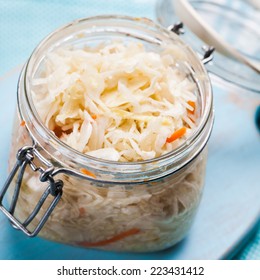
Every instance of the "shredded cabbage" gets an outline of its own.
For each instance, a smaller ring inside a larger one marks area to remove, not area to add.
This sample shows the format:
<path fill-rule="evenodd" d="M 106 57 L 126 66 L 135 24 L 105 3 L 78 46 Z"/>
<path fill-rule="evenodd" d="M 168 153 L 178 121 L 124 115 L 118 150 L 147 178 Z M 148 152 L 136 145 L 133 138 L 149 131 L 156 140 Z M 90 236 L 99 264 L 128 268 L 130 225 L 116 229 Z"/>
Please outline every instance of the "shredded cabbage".
<path fill-rule="evenodd" d="M 183 53 L 176 47 L 172 46 L 160 54 L 146 50 L 142 44 L 134 43 L 127 45 L 120 42 L 115 42 L 94 48 L 78 49 L 60 49 L 49 54 L 44 63 L 40 77 L 33 79 L 33 99 L 37 110 L 44 124 L 59 138 L 73 148 L 92 157 L 115 161 L 134 161 L 150 159 L 167 153 L 183 143 L 196 126 L 197 113 L 194 85 L 176 65 L 176 59 L 184 60 Z M 126 184 L 102 184 L 63 174 L 57 175 L 64 183 L 62 198 L 40 232 L 41 236 L 56 241 L 76 245 L 118 251 L 143 252 L 155 251 L 168 248 L 183 239 L 191 225 L 198 207 L 203 188 L 206 163 L 206 149 L 193 160 L 178 172 L 151 182 L 145 180 L 138 185 L 130 181 Z M 39 183 L 39 174 L 28 167 L 25 171 L 15 213 L 20 221 L 24 221 L 34 210 L 36 204 L 41 198 L 47 184 Z M 29 143 L 30 135 L 24 126 L 20 126 L 17 118 L 14 128 L 12 152 Z M 47 210 L 53 198 L 49 197 L 47 202 L 43 204 L 38 214 L 29 226 L 31 230 L 39 223 L 40 219 Z M 15 164 L 16 158 L 13 153 L 10 158 L 10 169 Z M 11 186 L 14 190 L 15 183 Z"/>
<path fill-rule="evenodd" d="M 135 161 L 151 159 L 171 151 L 185 141 L 196 125 L 193 116 L 189 116 L 189 110 L 195 110 L 188 104 L 188 100 L 196 103 L 196 95 L 194 91 L 194 84 L 176 66 L 176 57 L 180 55 L 175 48 L 167 49 L 161 53 L 156 53 L 145 49 L 144 44 L 131 42 L 127 45 L 120 42 L 113 42 L 106 45 L 101 45 L 95 48 L 75 49 L 61 48 L 49 54 L 44 62 L 43 72 L 40 78 L 33 79 L 33 97 L 36 108 L 45 125 L 57 135 L 60 139 L 73 148 L 85 154 L 99 158 L 116 161 Z M 170 143 L 166 143 L 166 139 L 181 127 L 187 128 L 184 136 Z"/>

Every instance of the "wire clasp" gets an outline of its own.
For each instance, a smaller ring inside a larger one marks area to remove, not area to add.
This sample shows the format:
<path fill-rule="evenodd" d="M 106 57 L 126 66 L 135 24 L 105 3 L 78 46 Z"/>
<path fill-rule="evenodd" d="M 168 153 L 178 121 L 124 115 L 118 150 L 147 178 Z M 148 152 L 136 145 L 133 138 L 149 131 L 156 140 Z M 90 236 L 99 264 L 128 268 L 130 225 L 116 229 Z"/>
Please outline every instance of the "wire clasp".
<path fill-rule="evenodd" d="M 203 64 L 206 64 L 212 61 L 214 57 L 214 53 L 215 49 L 213 46 L 208 46 L 204 45 L 203 47 L 202 45 L 203 54 L 198 54 L 200 57 Z M 176 23 L 171 25 L 167 28 L 168 30 L 173 32 L 178 35 L 182 35 L 185 34 L 184 24 L 182 22 L 178 22 Z"/>
<path fill-rule="evenodd" d="M 63 181 L 59 180 L 54 181 L 53 174 L 54 170 L 54 166 L 41 155 L 35 146 L 24 146 L 18 151 L 16 156 L 17 160 L 2 189 L 0 192 L 0 209 L 7 217 L 10 221 L 13 227 L 24 232 L 27 236 L 32 237 L 37 235 L 44 225 L 62 196 Z M 39 172 L 40 174 L 39 178 L 40 182 L 48 182 L 48 186 L 46 190 L 45 190 L 37 204 L 29 216 L 22 222 L 17 219 L 14 214 L 22 184 L 22 181 L 25 170 L 28 165 L 35 172 Z M 48 207 L 47 211 L 43 215 L 36 227 L 31 231 L 27 228 L 36 216 L 49 195 L 53 196 L 54 198 Z M 8 210 L 3 204 L 3 200 L 6 193 L 11 184 L 15 180 L 14 185 L 15 183 L 14 190 L 10 204 Z M 36 160 L 44 165 L 45 167 L 35 165 Z"/>

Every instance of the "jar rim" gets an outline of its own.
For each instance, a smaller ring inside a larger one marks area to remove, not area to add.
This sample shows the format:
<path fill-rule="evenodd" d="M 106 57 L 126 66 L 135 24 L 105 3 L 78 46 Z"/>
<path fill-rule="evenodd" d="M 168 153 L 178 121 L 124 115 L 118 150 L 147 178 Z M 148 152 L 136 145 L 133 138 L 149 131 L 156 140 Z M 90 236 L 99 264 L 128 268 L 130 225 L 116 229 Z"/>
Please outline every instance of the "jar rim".
<path fill-rule="evenodd" d="M 24 87 L 25 97 L 30 112 L 22 110 L 20 105 L 21 101 L 19 95 L 19 88 L 18 91 L 18 108 L 23 120 L 27 123 L 31 118 L 35 118 L 35 125 L 37 126 L 37 130 L 44 139 L 43 140 L 50 142 L 54 149 L 58 151 L 62 154 L 67 153 L 67 157 L 72 160 L 76 157 L 78 162 L 88 168 L 92 164 L 102 164 L 108 166 L 113 169 L 118 167 L 122 169 L 129 168 L 128 172 L 135 171 L 149 164 L 167 162 L 171 159 L 178 160 L 191 144 L 196 141 L 206 126 L 211 115 L 213 105 L 212 88 L 208 74 L 203 64 L 195 52 L 184 42 L 177 35 L 151 20 L 146 18 L 137 18 L 128 16 L 114 15 L 101 15 L 97 16 L 79 19 L 55 30 L 42 40 L 34 50 L 24 68 L 24 83 L 20 80 L 19 84 Z M 161 156 L 146 160 L 130 162 L 121 162 L 102 159 L 86 155 L 74 149 L 70 146 L 63 142 L 57 137 L 44 125 L 39 116 L 32 100 L 30 85 L 31 80 L 30 77 L 33 67 L 33 61 L 35 57 L 44 47 L 47 42 L 65 30 L 76 25 L 87 22 L 105 20 L 113 20 L 118 20 L 125 21 L 132 24 L 137 23 L 148 28 L 152 28 L 160 32 L 170 40 L 178 42 L 187 48 L 190 54 L 194 56 L 200 67 L 201 74 L 203 74 L 206 85 L 207 101 L 199 124 L 192 135 L 186 139 L 184 143 L 172 151 Z M 28 129 L 32 138 L 38 142 L 39 138 L 35 137 L 32 132 L 30 124 L 27 125 Z M 206 141 L 209 137 L 208 134 Z M 212 124 L 210 130 L 211 132 Z M 201 151 L 203 147 L 199 150 Z"/>

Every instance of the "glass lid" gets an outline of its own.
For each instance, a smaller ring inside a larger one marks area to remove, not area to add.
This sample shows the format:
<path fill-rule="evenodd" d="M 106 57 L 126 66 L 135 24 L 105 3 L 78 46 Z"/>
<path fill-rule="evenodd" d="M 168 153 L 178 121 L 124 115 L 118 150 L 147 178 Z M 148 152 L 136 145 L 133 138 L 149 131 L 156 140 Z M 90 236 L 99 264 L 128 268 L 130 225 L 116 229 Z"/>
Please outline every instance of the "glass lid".
<path fill-rule="evenodd" d="M 238 0 L 234 1 L 226 0 L 214 0 L 208 1 L 190 0 L 189 2 L 206 22 L 219 33 L 222 38 L 244 55 L 260 64 L 260 10 L 258 5 L 251 5 L 255 2 L 251 0 Z M 260 92 L 260 75 L 247 66 L 221 54 L 216 51 L 214 55 L 214 60 L 206 65 L 208 71 L 226 80 L 250 90 Z M 157 19 L 163 26 L 168 27 L 173 24 L 180 21 L 175 13 L 174 6 L 174 1 L 180 0 L 158 0 L 156 10 Z M 191 46 L 197 53 L 202 53 L 202 47 L 204 43 L 184 25 L 185 34 L 181 35 L 183 40 Z"/>

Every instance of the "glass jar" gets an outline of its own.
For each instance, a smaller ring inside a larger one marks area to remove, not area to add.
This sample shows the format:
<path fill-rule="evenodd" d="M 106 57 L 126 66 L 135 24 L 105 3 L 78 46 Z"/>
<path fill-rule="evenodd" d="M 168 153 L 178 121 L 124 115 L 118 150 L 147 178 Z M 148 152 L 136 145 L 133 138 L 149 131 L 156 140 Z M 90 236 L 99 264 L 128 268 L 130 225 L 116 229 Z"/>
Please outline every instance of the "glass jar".
<path fill-rule="evenodd" d="M 77 246 L 92 247 L 107 250 L 137 252 L 145 252 L 162 250 L 174 245 L 185 237 L 191 226 L 199 204 L 203 190 L 207 153 L 206 147 L 213 125 L 212 93 L 210 81 L 203 64 L 195 53 L 173 33 L 147 19 L 122 16 L 99 16 L 76 21 L 52 33 L 35 49 L 21 73 L 18 86 L 18 111 L 13 130 L 9 167 L 11 173 L 0 195 L 0 203 L 7 192 L 9 199 L 9 206 L 0 208 L 11 221 L 14 226 L 30 236 L 39 235 L 48 239 Z M 86 43 L 95 45 L 110 39 L 140 42 L 149 50 L 159 52 L 171 44 L 180 49 L 179 67 L 195 85 L 195 90 L 198 100 L 198 125 L 193 134 L 180 146 L 171 152 L 153 159 L 136 162 L 117 162 L 99 159 L 80 153 L 59 140 L 56 136 L 43 125 L 33 104 L 31 92 L 32 80 L 40 75 L 46 54 L 62 46 L 84 47 Z M 88 170 L 83 173 L 79 170 Z"/>

